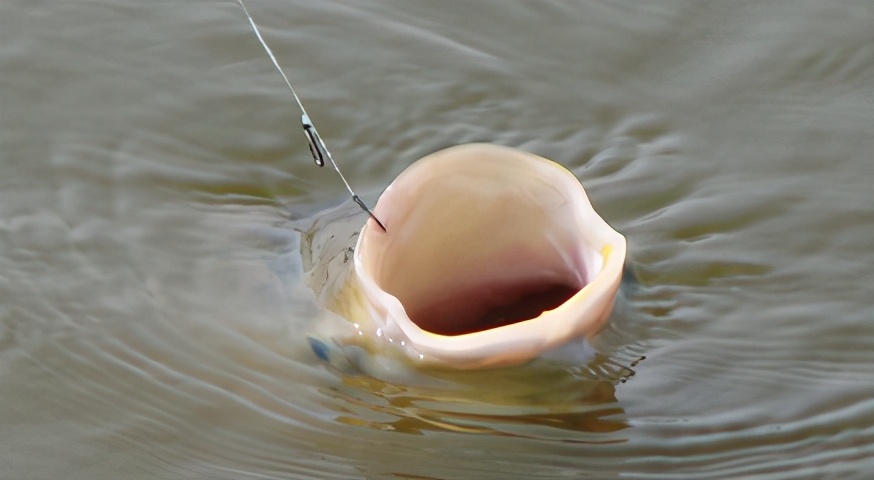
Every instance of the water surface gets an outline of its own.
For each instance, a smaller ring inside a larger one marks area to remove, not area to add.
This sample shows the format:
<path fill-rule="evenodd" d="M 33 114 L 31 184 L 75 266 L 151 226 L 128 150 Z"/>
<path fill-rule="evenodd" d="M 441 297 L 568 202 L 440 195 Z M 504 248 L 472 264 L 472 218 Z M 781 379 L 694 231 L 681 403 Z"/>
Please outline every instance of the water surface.
<path fill-rule="evenodd" d="M 597 342 L 594 361 L 561 367 L 539 364 L 496 372 L 422 372 L 402 378 L 380 378 L 322 363 L 309 348 L 303 334 L 325 315 L 303 278 L 297 230 L 346 198 L 339 178 L 312 165 L 291 98 L 234 2 L 62 1 L 11 0 L 0 3 L 0 475 L 11 479 L 530 478 L 865 478 L 874 468 L 874 280 L 872 187 L 874 180 L 874 9 L 868 1 L 672 2 L 441 2 L 374 0 L 357 2 L 250 0 L 249 7 L 350 181 L 371 201 L 404 167 L 428 153 L 453 144 L 482 141 L 521 148 L 557 161 L 578 174 L 600 214 L 629 238 L 629 263 L 638 280 L 625 284 L 611 326 Z"/>

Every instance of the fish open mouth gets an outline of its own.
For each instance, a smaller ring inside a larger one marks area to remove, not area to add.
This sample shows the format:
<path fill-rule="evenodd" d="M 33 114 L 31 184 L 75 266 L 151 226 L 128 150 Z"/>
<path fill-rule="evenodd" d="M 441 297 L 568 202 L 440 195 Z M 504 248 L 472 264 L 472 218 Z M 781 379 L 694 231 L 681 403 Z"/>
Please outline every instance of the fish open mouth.
<path fill-rule="evenodd" d="M 355 255 L 364 281 L 398 300 L 410 322 L 420 329 L 440 336 L 462 336 L 506 327 L 537 318 L 560 307 L 580 292 L 603 270 L 603 241 L 591 232 L 607 225 L 594 213 L 577 179 L 565 169 L 540 157 L 501 147 L 472 145 L 462 156 L 450 149 L 425 158 L 403 173 L 381 197 L 375 211 L 387 226 L 387 232 L 365 227 Z M 580 214 L 580 202 L 588 208 Z"/>

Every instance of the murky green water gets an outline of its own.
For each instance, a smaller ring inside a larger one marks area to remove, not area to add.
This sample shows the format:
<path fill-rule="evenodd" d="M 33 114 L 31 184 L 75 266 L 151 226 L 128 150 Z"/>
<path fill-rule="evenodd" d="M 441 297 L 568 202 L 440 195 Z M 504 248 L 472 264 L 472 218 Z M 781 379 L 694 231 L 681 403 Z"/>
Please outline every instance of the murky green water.
<path fill-rule="evenodd" d="M 5 479 L 482 478 L 866 478 L 874 469 L 874 257 L 874 8 L 869 1 L 669 2 L 447 2 L 379 0 L 352 2 L 250 0 L 248 5 L 348 177 L 371 201 L 411 161 L 445 146 L 480 140 L 521 148 L 565 164 L 580 177 L 600 214 L 629 238 L 630 260 L 640 283 L 626 285 L 593 363 L 559 368 L 531 366 L 496 372 L 425 372 L 399 381 L 328 367 L 312 354 L 302 334 L 321 313 L 303 279 L 295 227 L 346 198 L 339 179 L 311 163 L 291 97 L 257 43 L 239 7 L 231 1 L 4 0 L 0 5 L 0 477 Z"/>

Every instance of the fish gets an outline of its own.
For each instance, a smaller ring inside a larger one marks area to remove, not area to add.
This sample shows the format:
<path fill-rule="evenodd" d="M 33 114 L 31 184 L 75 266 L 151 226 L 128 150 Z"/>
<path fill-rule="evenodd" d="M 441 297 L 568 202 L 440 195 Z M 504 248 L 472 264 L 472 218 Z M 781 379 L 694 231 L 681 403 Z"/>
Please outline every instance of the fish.
<path fill-rule="evenodd" d="M 333 256 L 313 262 L 313 229 L 304 232 L 301 251 L 310 286 L 330 311 L 350 321 L 356 333 L 331 335 L 334 346 L 352 346 L 344 352 L 391 352 L 418 365 L 470 369 L 517 365 L 556 352 L 576 339 L 593 337 L 608 321 L 622 276 L 626 250 L 626 240 L 595 212 L 579 180 L 559 163 L 516 149 L 484 143 L 459 145 L 428 155 L 404 170 L 385 190 L 372 211 L 353 190 L 321 138 L 295 90 L 242 0 L 237 0 L 261 46 L 288 87 L 301 114 L 301 125 L 316 166 L 331 165 L 343 182 L 354 203 L 369 215 L 351 251 L 352 269 L 341 268 L 348 263 L 350 250 L 345 250 L 339 275 L 330 275 Z M 309 344 L 318 358 L 331 361 L 331 344 L 310 335 Z M 397 360 L 383 354 L 382 359 Z"/>
<path fill-rule="evenodd" d="M 381 194 L 372 213 L 358 233 L 355 245 L 342 254 L 349 270 L 333 279 L 331 287 L 316 290 L 326 308 L 353 326 L 330 341 L 409 365 L 466 370 L 520 365 L 596 336 L 608 322 L 623 273 L 626 254 L 626 239 L 595 212 L 580 181 L 563 166 L 545 158 L 513 148 L 483 143 L 458 145 L 427 155 L 407 167 Z M 327 357 L 325 343 L 319 341 L 311 345 L 320 357 Z"/>

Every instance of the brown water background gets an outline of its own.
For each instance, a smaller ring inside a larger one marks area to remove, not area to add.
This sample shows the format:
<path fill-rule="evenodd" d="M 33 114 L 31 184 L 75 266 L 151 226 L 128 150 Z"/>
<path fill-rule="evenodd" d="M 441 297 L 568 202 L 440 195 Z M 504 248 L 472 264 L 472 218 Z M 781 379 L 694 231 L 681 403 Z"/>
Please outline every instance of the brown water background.
<path fill-rule="evenodd" d="M 869 1 L 655 2 L 366 0 L 356 2 L 249 0 L 249 7 L 348 178 L 371 202 L 407 164 L 444 146 L 480 140 L 525 149 L 564 164 L 582 180 L 598 212 L 629 239 L 629 261 L 639 281 L 626 285 L 594 362 L 557 368 L 532 366 L 498 372 L 427 374 L 390 382 L 326 365 L 311 352 L 303 334 L 321 313 L 302 277 L 296 225 L 346 198 L 338 178 L 312 165 L 290 95 L 259 46 L 240 8 L 233 1 L 3 0 L 0 4 L 0 479 L 557 478 L 868 478 L 874 468 L 874 3 Z"/>

